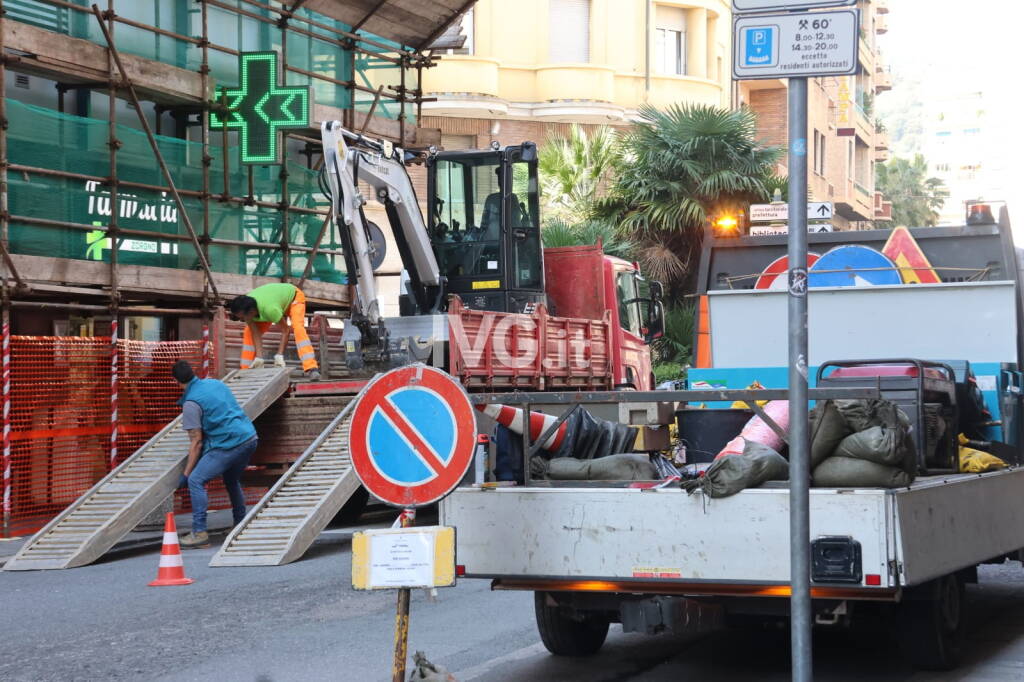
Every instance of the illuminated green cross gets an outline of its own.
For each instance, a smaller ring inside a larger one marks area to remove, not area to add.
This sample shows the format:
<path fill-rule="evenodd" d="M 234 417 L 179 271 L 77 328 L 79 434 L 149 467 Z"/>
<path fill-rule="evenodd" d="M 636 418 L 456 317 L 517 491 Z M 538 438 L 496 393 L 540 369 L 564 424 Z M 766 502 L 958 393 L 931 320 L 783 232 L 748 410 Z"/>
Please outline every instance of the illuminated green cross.
<path fill-rule="evenodd" d="M 281 164 L 281 148 L 279 130 L 289 128 L 310 128 L 310 86 L 279 86 L 280 57 L 276 52 L 248 52 L 240 54 L 239 62 L 240 86 L 234 89 L 218 88 L 217 101 L 226 99 L 229 110 L 225 120 L 216 112 L 210 113 L 210 127 L 216 129 L 239 129 L 241 138 L 241 160 L 243 164 Z"/>

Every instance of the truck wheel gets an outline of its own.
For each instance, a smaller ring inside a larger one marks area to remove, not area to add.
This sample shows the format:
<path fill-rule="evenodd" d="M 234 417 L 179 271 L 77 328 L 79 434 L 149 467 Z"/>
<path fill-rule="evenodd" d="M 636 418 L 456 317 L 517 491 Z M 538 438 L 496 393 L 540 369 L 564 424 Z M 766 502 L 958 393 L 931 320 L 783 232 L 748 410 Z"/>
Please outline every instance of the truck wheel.
<path fill-rule="evenodd" d="M 917 667 L 930 670 L 950 670 L 958 664 L 965 621 L 965 596 L 964 585 L 958 576 L 951 574 L 910 590 L 897 611 L 899 615 L 897 623 L 902 646 L 911 662 Z"/>
<path fill-rule="evenodd" d="M 538 630 L 543 643 L 551 654 L 566 656 L 589 656 L 599 651 L 605 641 L 609 627 L 609 619 L 592 614 L 581 613 L 575 618 L 557 606 L 547 604 L 547 592 L 535 592 L 535 611 Z"/>

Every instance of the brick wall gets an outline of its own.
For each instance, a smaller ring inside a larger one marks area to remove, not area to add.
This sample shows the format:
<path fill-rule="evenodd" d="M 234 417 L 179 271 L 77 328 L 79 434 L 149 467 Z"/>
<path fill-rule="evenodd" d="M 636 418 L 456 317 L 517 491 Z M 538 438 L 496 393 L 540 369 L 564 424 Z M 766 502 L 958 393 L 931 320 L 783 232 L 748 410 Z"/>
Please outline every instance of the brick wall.
<path fill-rule="evenodd" d="M 783 87 L 774 89 L 756 90 L 750 91 L 748 103 L 751 109 L 755 112 L 757 119 L 757 135 L 764 143 L 785 148 L 788 140 L 787 105 L 788 90 Z"/>

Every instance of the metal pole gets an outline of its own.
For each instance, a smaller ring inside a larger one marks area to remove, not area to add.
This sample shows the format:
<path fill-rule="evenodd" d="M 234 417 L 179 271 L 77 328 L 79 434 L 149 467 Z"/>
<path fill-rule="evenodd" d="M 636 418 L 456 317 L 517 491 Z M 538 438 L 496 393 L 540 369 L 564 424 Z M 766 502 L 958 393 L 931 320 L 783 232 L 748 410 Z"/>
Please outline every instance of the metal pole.
<path fill-rule="evenodd" d="M 789 78 L 789 224 L 788 245 L 789 283 L 788 310 L 789 337 L 790 489 L 791 632 L 792 679 L 796 682 L 809 682 L 812 678 L 812 607 L 810 593 L 810 548 L 809 503 L 810 461 L 808 430 L 808 393 L 807 260 L 807 78 Z"/>
<path fill-rule="evenodd" d="M 200 263 L 215 297 L 219 299 L 219 292 L 213 280 L 208 261 L 197 234 L 188 215 L 187 210 L 179 193 L 143 111 L 131 80 L 125 68 L 98 6 L 93 3 L 92 10 L 97 19 L 107 44 L 138 117 L 179 211 L 182 220 L 190 235 Z"/>
<path fill-rule="evenodd" d="M 407 657 L 409 618 L 410 588 L 402 588 L 398 590 L 395 630 L 395 640 L 392 682 L 405 682 L 405 677 Z M 400 516 L 400 526 L 404 528 L 414 525 L 415 517 L 415 509 L 404 509 Z"/>
<path fill-rule="evenodd" d="M 3 537 L 10 537 L 10 531 L 12 511 L 12 478 L 10 400 L 11 377 L 10 366 L 10 317 L 5 292 L 2 313 L 2 391 L 3 465 L 3 496 L 2 500 L 3 512 Z"/>

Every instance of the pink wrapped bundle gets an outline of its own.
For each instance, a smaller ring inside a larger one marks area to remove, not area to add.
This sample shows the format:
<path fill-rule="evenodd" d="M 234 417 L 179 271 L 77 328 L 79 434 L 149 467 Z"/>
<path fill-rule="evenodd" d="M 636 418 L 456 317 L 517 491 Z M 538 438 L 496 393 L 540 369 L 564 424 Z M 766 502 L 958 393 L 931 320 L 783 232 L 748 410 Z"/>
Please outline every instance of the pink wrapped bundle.
<path fill-rule="evenodd" d="M 742 454 L 746 441 L 755 442 L 769 447 L 777 452 L 781 451 L 785 444 L 782 438 L 758 416 L 754 415 L 745 425 L 738 437 L 728 442 L 715 459 L 730 454 Z M 770 401 L 763 407 L 764 411 L 782 430 L 788 434 L 789 422 L 789 406 L 788 401 Z"/>

